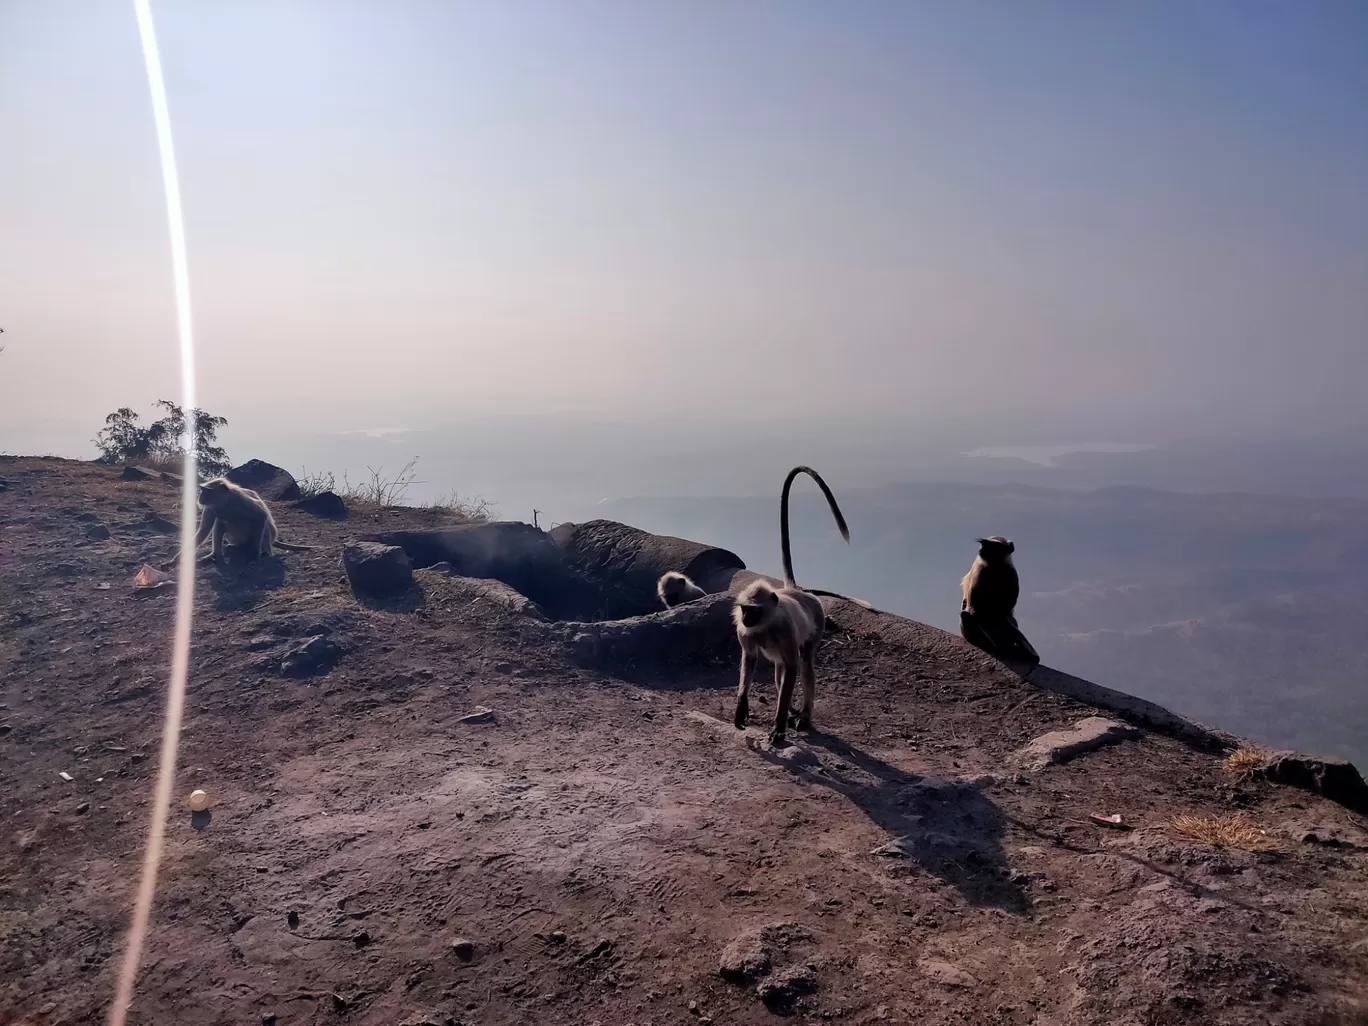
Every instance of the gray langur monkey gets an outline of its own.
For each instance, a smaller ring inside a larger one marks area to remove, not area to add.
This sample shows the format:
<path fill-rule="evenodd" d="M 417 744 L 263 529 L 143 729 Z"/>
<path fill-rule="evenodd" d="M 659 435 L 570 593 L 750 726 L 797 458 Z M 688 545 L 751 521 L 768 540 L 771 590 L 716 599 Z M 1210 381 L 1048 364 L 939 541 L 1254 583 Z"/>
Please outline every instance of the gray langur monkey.
<path fill-rule="evenodd" d="M 1001 535 L 978 539 L 979 553 L 961 582 L 962 600 L 960 619 L 961 633 L 965 640 L 996 658 L 1036 665 L 1041 661 L 1037 652 L 1019 629 L 1014 613 L 1020 590 L 1018 574 L 1012 560 L 1015 544 Z"/>
<path fill-rule="evenodd" d="M 704 597 L 707 593 L 682 572 L 676 571 L 668 571 L 660 577 L 657 586 L 657 595 L 667 609 Z"/>
<path fill-rule="evenodd" d="M 825 630 L 826 616 L 820 600 L 796 584 L 791 561 L 789 521 L 789 495 L 793 479 L 802 472 L 813 478 L 826 498 L 842 537 L 849 542 L 848 527 L 831 490 L 817 472 L 803 465 L 789 471 L 781 492 L 781 544 L 784 576 L 783 585 L 776 587 L 761 579 L 748 584 L 736 597 L 733 607 L 733 619 L 741 649 L 740 674 L 734 713 L 734 727 L 744 730 L 749 714 L 748 694 L 757 656 L 762 654 L 774 664 L 778 691 L 776 714 L 770 740 L 775 747 L 785 744 L 795 683 L 801 675 L 803 688 L 802 707 L 793 714 L 794 729 L 811 729 L 815 694 L 815 655 Z"/>
<path fill-rule="evenodd" d="M 202 515 L 194 542 L 194 550 L 212 536 L 210 557 L 217 561 L 222 558 L 223 543 L 246 547 L 248 559 L 253 560 L 263 556 L 273 556 L 275 547 L 291 551 L 311 551 L 313 547 L 288 544 L 280 540 L 278 528 L 266 502 L 259 494 L 222 478 L 218 478 L 202 483 L 198 497 Z"/>

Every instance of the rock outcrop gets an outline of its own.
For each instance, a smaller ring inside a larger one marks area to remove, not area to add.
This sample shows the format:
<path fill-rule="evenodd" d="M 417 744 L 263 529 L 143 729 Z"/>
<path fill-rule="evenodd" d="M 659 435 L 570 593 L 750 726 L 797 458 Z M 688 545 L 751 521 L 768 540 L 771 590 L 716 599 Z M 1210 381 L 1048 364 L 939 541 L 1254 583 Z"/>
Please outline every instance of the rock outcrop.
<path fill-rule="evenodd" d="M 256 492 L 268 501 L 296 501 L 303 497 L 296 480 L 288 471 L 260 460 L 253 459 L 229 471 L 224 477 L 233 483 Z"/>

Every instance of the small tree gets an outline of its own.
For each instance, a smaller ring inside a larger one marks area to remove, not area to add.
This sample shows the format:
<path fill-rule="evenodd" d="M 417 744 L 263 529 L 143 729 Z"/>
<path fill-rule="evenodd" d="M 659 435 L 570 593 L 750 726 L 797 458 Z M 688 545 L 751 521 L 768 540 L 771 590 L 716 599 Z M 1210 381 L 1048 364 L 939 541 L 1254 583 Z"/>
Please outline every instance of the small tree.
<path fill-rule="evenodd" d="M 165 412 L 163 416 L 146 427 L 140 426 L 139 415 L 130 408 L 123 407 L 106 417 L 105 426 L 94 441 L 100 452 L 98 462 L 109 464 L 142 462 L 165 466 L 181 464 L 185 457 L 182 441 L 186 426 L 186 415 L 181 406 L 166 400 L 159 400 L 155 405 Z M 198 456 L 198 466 L 201 477 L 220 476 L 232 467 L 224 449 L 216 444 L 217 429 L 228 424 L 226 418 L 213 416 L 200 409 L 192 409 L 194 441 Z"/>

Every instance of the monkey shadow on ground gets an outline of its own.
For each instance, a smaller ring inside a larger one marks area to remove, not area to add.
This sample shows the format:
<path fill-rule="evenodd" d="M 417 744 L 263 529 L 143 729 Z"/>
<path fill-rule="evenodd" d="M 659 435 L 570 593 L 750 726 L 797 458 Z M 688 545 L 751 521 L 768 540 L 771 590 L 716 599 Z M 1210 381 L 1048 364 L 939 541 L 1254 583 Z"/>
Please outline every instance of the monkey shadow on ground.
<path fill-rule="evenodd" d="M 823 751 L 837 762 L 822 758 L 819 772 L 763 748 L 758 749 L 766 760 L 781 766 L 805 782 L 823 786 L 847 798 L 889 836 L 889 843 L 879 850 L 881 855 L 887 855 L 896 875 L 896 864 L 903 859 L 955 888 L 970 905 L 996 907 L 1021 916 L 1033 909 L 1027 892 L 1013 880 L 1002 842 L 1009 820 L 1001 809 L 968 781 L 923 777 L 899 769 L 836 736 L 816 731 L 801 735 L 811 749 Z"/>
<path fill-rule="evenodd" d="M 265 593 L 283 587 L 287 570 L 284 561 L 277 556 L 246 560 L 236 554 L 226 555 L 223 561 L 217 564 L 211 561 L 202 564 L 200 573 L 207 575 L 210 586 L 216 594 L 216 609 L 221 612 L 241 611 L 253 608 L 260 602 Z"/>

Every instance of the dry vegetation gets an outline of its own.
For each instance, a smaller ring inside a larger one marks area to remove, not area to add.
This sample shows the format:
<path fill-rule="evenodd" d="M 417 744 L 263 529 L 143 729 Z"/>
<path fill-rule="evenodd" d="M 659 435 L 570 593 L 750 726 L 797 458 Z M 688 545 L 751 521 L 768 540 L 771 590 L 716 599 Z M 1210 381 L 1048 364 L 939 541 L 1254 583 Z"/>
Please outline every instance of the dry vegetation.
<path fill-rule="evenodd" d="M 295 479 L 304 498 L 313 497 L 325 492 L 335 492 L 347 502 L 391 509 L 409 506 L 407 499 L 410 487 L 425 483 L 416 477 L 417 456 L 409 461 L 394 475 L 387 477 L 384 467 L 367 469 L 370 478 L 352 484 L 345 473 L 340 487 L 334 473 L 302 471 Z M 464 498 L 453 490 L 433 500 L 419 504 L 416 508 L 446 511 L 468 521 L 482 522 L 490 520 L 496 509 L 493 504 L 481 498 Z"/>
<path fill-rule="evenodd" d="M 1234 750 L 1222 763 L 1222 768 L 1226 773 L 1238 781 L 1244 781 L 1250 779 L 1267 765 L 1271 759 L 1272 753 L 1268 750 L 1255 745 Z"/>
<path fill-rule="evenodd" d="M 1250 851 L 1265 851 L 1275 847 L 1267 834 L 1243 814 L 1223 814 L 1210 816 L 1180 815 L 1173 820 L 1174 829 L 1187 836 L 1212 846 Z"/>

